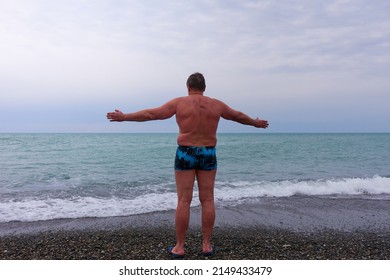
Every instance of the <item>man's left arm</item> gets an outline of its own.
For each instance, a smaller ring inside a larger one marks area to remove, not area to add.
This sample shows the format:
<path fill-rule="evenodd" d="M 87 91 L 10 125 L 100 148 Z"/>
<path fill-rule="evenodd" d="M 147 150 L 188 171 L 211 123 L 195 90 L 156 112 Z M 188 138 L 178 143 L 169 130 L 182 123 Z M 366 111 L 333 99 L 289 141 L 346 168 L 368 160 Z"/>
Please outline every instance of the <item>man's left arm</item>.
<path fill-rule="evenodd" d="M 155 120 L 162 120 L 167 119 L 173 116 L 176 112 L 176 107 L 178 99 L 174 99 L 157 108 L 145 109 L 137 112 L 125 114 L 121 111 L 117 109 L 113 112 L 107 113 L 107 117 L 111 122 L 132 121 L 141 122 Z"/>

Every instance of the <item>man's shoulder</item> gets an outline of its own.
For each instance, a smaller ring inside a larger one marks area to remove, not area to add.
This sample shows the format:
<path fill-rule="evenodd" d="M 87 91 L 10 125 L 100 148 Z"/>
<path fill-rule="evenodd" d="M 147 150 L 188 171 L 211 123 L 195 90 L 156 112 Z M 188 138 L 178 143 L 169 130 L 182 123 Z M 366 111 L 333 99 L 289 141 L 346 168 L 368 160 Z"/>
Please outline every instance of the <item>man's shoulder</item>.
<path fill-rule="evenodd" d="M 206 96 L 203 95 L 202 97 L 206 100 L 211 101 L 209 102 L 219 103 L 223 103 L 221 101 L 217 99 L 212 97 Z"/>
<path fill-rule="evenodd" d="M 215 105 L 219 105 L 223 106 L 226 104 L 224 103 L 220 100 L 216 98 L 210 98 L 210 99 Z"/>
<path fill-rule="evenodd" d="M 182 99 L 186 97 L 177 97 L 175 98 L 174 98 L 167 102 L 167 104 L 177 104 L 181 101 L 184 100 Z"/>

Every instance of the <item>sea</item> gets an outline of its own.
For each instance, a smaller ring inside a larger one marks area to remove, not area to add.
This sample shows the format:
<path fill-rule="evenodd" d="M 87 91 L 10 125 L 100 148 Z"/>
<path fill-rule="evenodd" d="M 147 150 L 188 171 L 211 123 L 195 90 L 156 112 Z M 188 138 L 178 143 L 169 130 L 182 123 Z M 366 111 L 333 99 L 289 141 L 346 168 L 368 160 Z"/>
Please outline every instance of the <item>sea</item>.
<path fill-rule="evenodd" d="M 69 218 L 126 216 L 175 209 L 177 200 L 173 165 L 177 145 L 175 133 L 157 134 L 108 133 L 104 134 L 9 134 L 1 133 L 0 138 L 0 222 L 21 221 L 33 221 Z M 303 196 L 324 199 L 355 198 L 390 201 L 390 133 L 324 133 L 285 133 L 224 133 L 218 134 L 217 154 L 218 169 L 215 187 L 216 206 L 223 207 L 258 202 L 265 198 Z M 197 186 L 195 182 L 192 206 L 199 206 Z"/>

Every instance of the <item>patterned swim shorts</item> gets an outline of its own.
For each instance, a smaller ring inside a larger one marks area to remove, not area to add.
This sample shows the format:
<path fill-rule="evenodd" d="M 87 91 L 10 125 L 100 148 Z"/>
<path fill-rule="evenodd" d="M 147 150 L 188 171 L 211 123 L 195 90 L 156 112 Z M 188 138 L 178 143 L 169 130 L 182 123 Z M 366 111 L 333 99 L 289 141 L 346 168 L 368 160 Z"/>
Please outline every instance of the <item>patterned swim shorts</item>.
<path fill-rule="evenodd" d="M 217 168 L 216 149 L 214 146 L 199 147 L 193 146 L 181 146 L 179 145 L 176 152 L 175 163 L 175 170 L 194 170 L 192 169 L 201 170 L 213 170 Z"/>

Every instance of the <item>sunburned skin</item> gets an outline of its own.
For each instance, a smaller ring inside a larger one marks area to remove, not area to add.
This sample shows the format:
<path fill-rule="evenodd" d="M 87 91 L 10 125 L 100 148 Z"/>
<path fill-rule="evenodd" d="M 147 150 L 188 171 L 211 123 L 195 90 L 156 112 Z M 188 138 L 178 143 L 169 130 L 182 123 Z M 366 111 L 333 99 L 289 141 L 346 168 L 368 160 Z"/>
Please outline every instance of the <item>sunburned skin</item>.
<path fill-rule="evenodd" d="M 215 146 L 217 142 L 216 134 L 219 121 L 221 117 L 225 119 L 235 121 L 247 125 L 251 125 L 260 128 L 268 128 L 268 122 L 258 118 L 254 119 L 241 112 L 234 110 L 221 101 L 204 96 L 202 92 L 196 90 L 188 89 L 188 96 L 176 98 L 159 107 L 151 109 L 147 109 L 133 113 L 125 114 L 119 110 L 107 114 L 107 118 L 111 121 L 140 121 L 161 120 L 170 118 L 176 114 L 176 119 L 179 129 L 179 133 L 177 141 L 179 145 L 188 146 L 195 146 L 199 147 L 206 146 Z"/>
<path fill-rule="evenodd" d="M 107 113 L 107 117 L 111 122 L 132 121 L 141 122 L 145 121 L 169 119 L 175 115 L 179 130 L 177 141 L 178 146 L 175 162 L 175 176 L 178 200 L 176 211 L 176 245 L 167 247 L 168 253 L 173 257 L 182 257 L 185 253 L 185 239 L 189 224 L 190 209 L 195 179 L 198 181 L 199 198 L 202 208 L 202 251 L 204 256 L 211 256 L 216 252 L 210 242 L 215 220 L 214 189 L 217 166 L 215 151 L 217 140 L 216 134 L 220 118 L 259 128 L 268 128 L 268 121 L 257 118 L 252 118 L 241 112 L 233 109 L 221 101 L 203 95 L 206 87 L 204 78 L 201 73 L 194 73 L 188 78 L 187 83 L 188 96 L 175 98 L 157 108 L 147 109 L 132 113 L 125 114 L 119 110 Z M 183 147 L 189 145 L 189 149 Z"/>

